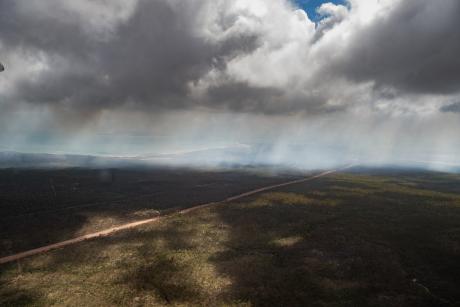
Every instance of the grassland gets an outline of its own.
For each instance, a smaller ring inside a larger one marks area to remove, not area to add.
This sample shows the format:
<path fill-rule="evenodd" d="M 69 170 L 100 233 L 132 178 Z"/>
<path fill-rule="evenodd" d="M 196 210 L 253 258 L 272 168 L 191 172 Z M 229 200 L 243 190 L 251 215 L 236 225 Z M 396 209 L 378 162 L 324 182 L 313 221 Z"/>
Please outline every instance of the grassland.
<path fill-rule="evenodd" d="M 178 209 L 215 201 L 259 187 L 298 178 L 299 174 L 289 174 L 260 169 L 224 170 L 213 170 L 200 171 L 188 169 L 158 168 L 86 169 L 8 169 L 0 170 L 0 257 L 94 232 L 132 221 L 149 218 Z"/>
<path fill-rule="evenodd" d="M 460 306 L 460 175 L 411 171 L 359 169 L 352 171 L 258 195 L 236 202 L 164 218 L 161 222 L 118 234 L 112 237 L 88 242 L 0 267 L 0 306 L 7 306 L 242 306 Z"/>

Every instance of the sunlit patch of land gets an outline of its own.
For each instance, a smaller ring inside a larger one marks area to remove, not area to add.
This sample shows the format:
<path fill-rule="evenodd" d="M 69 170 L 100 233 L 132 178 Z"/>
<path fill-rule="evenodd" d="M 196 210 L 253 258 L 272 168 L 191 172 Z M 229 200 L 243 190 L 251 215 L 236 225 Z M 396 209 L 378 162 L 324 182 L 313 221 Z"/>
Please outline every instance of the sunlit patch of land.
<path fill-rule="evenodd" d="M 217 201 L 257 188 L 308 176 L 308 173 L 281 173 L 275 169 L 268 170 L 259 168 L 247 169 L 196 170 L 180 168 L 167 168 L 156 167 L 150 168 L 90 169 L 73 168 L 53 169 L 0 169 L 0 256 L 5 256 L 95 232 L 130 222 L 154 217 L 172 212 L 176 210 L 210 202 Z"/>
<path fill-rule="evenodd" d="M 236 201 L 198 210 L 185 215 L 172 215 L 155 224 L 37 256 L 0 267 L 0 305 L 71 306 L 233 306 L 454 306 L 460 299 L 460 176 L 438 173 L 392 170 L 361 170 L 357 169 Z"/>

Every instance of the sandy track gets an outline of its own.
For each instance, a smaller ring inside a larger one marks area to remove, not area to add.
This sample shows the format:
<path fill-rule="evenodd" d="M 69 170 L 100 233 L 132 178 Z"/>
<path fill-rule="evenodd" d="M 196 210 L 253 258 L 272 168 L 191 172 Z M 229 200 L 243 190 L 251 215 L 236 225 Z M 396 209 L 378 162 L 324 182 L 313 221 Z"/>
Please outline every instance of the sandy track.
<path fill-rule="evenodd" d="M 12 255 L 0 258 L 0 264 L 3 264 L 15 261 L 34 255 L 43 253 L 70 245 L 97 238 L 109 236 L 117 232 L 134 228 L 143 225 L 159 221 L 161 217 L 169 216 L 165 215 L 133 222 L 110 228 L 105 230 L 81 236 L 68 240 L 53 244 L 30 250 Z M 233 201 L 256 194 L 282 187 L 310 181 L 351 167 L 354 165 L 350 165 L 343 168 L 328 171 L 312 176 L 279 184 L 267 186 L 227 198 L 221 201 L 204 204 L 181 210 L 171 213 L 174 214 L 185 214 L 200 209 L 224 203 Z"/>

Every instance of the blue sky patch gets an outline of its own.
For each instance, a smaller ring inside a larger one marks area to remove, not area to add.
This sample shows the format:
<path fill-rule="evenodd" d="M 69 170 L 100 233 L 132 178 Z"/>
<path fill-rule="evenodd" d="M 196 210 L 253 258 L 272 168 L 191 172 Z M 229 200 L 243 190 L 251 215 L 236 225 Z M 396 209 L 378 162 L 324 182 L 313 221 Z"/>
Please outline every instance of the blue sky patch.
<path fill-rule="evenodd" d="M 312 21 L 316 22 L 320 20 L 320 16 L 316 13 L 316 9 L 324 3 L 331 2 L 335 4 L 342 4 L 346 1 L 344 0 L 294 0 L 295 3 L 300 7 L 306 11 L 309 17 Z"/>

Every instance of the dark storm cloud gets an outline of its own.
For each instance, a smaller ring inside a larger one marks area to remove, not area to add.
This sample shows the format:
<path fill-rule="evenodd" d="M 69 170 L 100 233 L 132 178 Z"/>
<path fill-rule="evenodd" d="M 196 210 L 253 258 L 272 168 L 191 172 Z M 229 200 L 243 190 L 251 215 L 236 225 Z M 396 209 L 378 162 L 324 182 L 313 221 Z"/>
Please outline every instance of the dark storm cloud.
<path fill-rule="evenodd" d="M 294 8 L 285 0 L 254 1 L 250 2 L 195 0 L 140 0 L 130 14 L 115 20 L 103 18 L 107 8 L 115 3 L 134 3 L 130 1 L 81 0 L 72 2 L 53 0 L 31 0 L 27 2 L 4 0 L 0 2 L 0 50 L 21 55 L 45 64 L 49 68 L 41 70 L 32 77 L 27 75 L 20 76 L 0 95 L 8 97 L 8 101 L 20 101 L 35 105 L 45 105 L 57 110 L 75 111 L 85 116 L 104 110 L 128 107 L 143 111 L 192 109 L 196 106 L 242 112 L 268 114 L 289 114 L 297 112 L 316 115 L 347 110 L 363 96 L 386 100 L 410 94 L 452 94 L 460 91 L 460 1 L 409 0 L 390 2 L 391 9 L 371 18 L 368 25 L 353 21 L 355 6 L 365 6 L 366 0 L 350 0 L 345 6 L 325 5 L 319 11 L 324 18 L 315 30 L 310 21 L 294 12 Z M 337 29 L 347 34 L 343 40 L 327 37 Z M 374 81 L 375 87 L 372 96 L 360 84 Z M 94 4 L 100 9 L 92 15 Z M 114 13 L 123 10 L 112 7 Z M 374 2 L 375 7 L 383 2 Z"/>
<path fill-rule="evenodd" d="M 281 99 L 285 91 L 272 87 L 255 87 L 251 86 L 246 82 L 228 82 L 222 85 L 211 87 L 208 92 L 208 97 L 209 101 L 221 101 L 230 109 L 234 109 L 243 110 L 247 112 L 254 112 L 254 111 L 267 109 L 267 106 L 272 100 Z"/>
<path fill-rule="evenodd" d="M 141 108 L 160 107 L 173 109 L 186 107 L 194 103 L 188 95 L 188 83 L 197 81 L 213 68 L 224 69 L 226 61 L 243 52 L 249 52 L 257 47 L 257 35 L 253 33 L 238 33 L 218 42 L 211 42 L 201 37 L 196 33 L 197 21 L 201 7 L 198 1 L 178 6 L 166 1 L 151 1 L 145 0 L 139 2 L 133 15 L 126 21 L 117 26 L 113 34 L 109 33 L 106 37 L 96 37 L 87 32 L 78 19 L 61 19 L 23 10 L 15 1 L 3 1 L 0 5 L 0 38 L 8 48 L 20 48 L 32 54 L 45 51 L 51 69 L 40 74 L 39 78 L 25 78 L 16 83 L 15 99 L 36 103 L 94 109 L 117 107 L 128 103 L 136 105 Z"/>
<path fill-rule="evenodd" d="M 284 89 L 276 87 L 251 86 L 246 82 L 228 81 L 218 86 L 213 86 L 209 88 L 206 98 L 209 103 L 219 101 L 222 106 L 229 110 L 236 110 L 249 113 L 261 113 L 266 115 L 289 114 L 299 114 L 300 111 L 303 115 L 310 116 L 339 112 L 346 109 L 345 105 L 336 106 L 328 104 L 328 97 L 302 93 L 290 93 Z"/>
<path fill-rule="evenodd" d="M 372 22 L 371 26 L 359 29 L 348 43 L 348 48 L 343 50 L 344 54 L 339 63 L 332 68 L 332 73 L 341 72 L 351 79 L 358 81 L 375 81 L 377 87 L 391 87 L 412 93 L 429 94 L 447 94 L 460 92 L 460 0 L 444 0 L 440 1 L 424 0 L 405 0 L 400 2 L 387 14 L 383 14 Z"/>
<path fill-rule="evenodd" d="M 442 106 L 440 109 L 441 112 L 452 113 L 460 113 L 460 102 L 456 102 L 458 103 L 453 103 L 448 105 Z"/>

